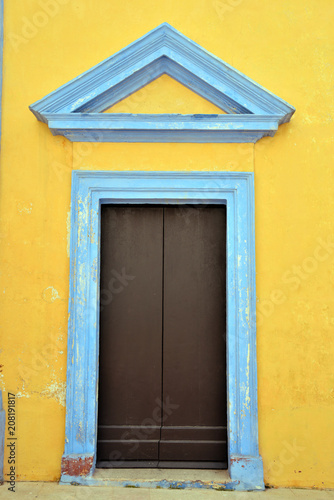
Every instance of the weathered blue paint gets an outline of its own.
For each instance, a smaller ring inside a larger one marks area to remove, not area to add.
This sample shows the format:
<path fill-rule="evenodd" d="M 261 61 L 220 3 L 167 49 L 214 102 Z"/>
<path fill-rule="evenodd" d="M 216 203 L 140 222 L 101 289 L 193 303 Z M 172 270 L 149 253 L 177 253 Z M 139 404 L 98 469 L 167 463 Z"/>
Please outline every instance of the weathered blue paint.
<path fill-rule="evenodd" d="M 249 484 L 241 481 L 234 481 L 230 480 L 226 482 L 215 481 L 187 480 L 176 481 L 168 480 L 136 480 L 138 481 L 112 479 L 112 477 L 107 479 L 88 477 L 66 476 L 61 479 L 60 484 L 77 484 L 91 486 L 106 486 L 136 488 L 167 489 L 212 489 L 220 491 L 229 491 L 233 490 L 244 491 L 249 491 L 263 488 L 255 488 L 253 483 Z M 152 469 L 152 475 L 154 475 L 154 470 Z"/>
<path fill-rule="evenodd" d="M 228 409 L 228 448 L 231 483 L 236 482 L 241 489 L 263 488 L 262 460 L 258 450 L 256 349 L 255 296 L 254 201 L 253 173 L 244 172 L 192 172 L 188 173 L 152 172 L 74 171 L 72 181 L 70 264 L 70 286 L 68 344 L 66 436 L 64 462 L 70 457 L 86 459 L 92 457 L 93 466 L 87 477 L 62 475 L 62 482 L 94 482 L 93 474 L 96 450 L 99 325 L 100 207 L 102 203 L 186 203 L 227 204 L 227 375 Z"/>
<path fill-rule="evenodd" d="M 31 110 L 40 121 L 47 123 L 54 135 L 63 135 L 72 141 L 129 142 L 255 142 L 263 136 L 274 134 L 280 124 L 289 121 L 295 109 L 290 105 L 210 53 L 166 23 L 159 26 L 112 56 L 30 106 Z M 163 74 L 167 74 L 222 109 L 228 115 L 135 115 L 131 114 L 111 115 L 103 115 L 102 112 Z"/>
<path fill-rule="evenodd" d="M 72 141 L 93 142 L 134 142 L 140 139 L 140 142 L 198 142 L 202 143 L 243 142 L 255 142 L 265 136 L 273 136 L 278 128 L 278 119 L 276 115 L 255 115 L 251 114 L 243 115 L 209 115 L 153 114 L 115 114 L 87 113 L 49 114 L 44 115 L 47 124 L 54 135 L 62 135 Z"/>

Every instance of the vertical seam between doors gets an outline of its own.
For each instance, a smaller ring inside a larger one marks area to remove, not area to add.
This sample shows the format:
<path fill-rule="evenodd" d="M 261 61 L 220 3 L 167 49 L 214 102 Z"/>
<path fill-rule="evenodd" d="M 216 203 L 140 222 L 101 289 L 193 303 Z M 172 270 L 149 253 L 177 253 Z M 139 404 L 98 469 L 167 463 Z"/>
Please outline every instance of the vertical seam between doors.
<path fill-rule="evenodd" d="M 161 418 L 160 427 L 160 433 L 158 447 L 158 466 L 159 468 L 160 456 L 160 446 L 162 434 L 163 416 L 164 405 L 163 403 L 164 399 L 163 390 L 163 373 L 164 363 L 163 365 L 164 359 L 164 271 L 165 237 L 165 206 L 162 209 L 162 322 L 161 326 L 162 330 L 161 343 L 162 348 L 161 349 L 161 407 L 161 411 L 160 420 Z"/>

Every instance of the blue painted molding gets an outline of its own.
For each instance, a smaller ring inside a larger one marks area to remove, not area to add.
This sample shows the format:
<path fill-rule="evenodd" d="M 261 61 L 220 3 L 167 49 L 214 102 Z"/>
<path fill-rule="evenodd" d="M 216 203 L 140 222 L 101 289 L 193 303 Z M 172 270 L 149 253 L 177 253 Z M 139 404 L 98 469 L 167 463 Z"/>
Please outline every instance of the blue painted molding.
<path fill-rule="evenodd" d="M 287 103 L 204 49 L 168 24 L 164 23 L 107 59 L 30 106 L 31 110 L 39 120 L 47 124 L 54 135 L 63 135 L 72 141 L 116 142 L 255 142 L 265 135 L 273 136 L 279 125 L 289 121 L 295 109 Z M 110 114 L 106 116 L 101 113 L 163 74 L 167 74 L 187 87 L 223 110 L 223 114 L 199 115 L 156 115 Z"/>
<path fill-rule="evenodd" d="M 63 468 L 62 482 L 94 482 L 97 435 L 97 404 L 99 337 L 100 208 L 102 203 L 185 203 L 226 204 L 227 208 L 227 372 L 229 473 L 233 489 L 263 489 L 262 459 L 259 455 L 258 444 L 256 345 L 255 304 L 254 185 L 253 173 L 241 172 L 193 172 L 187 173 L 155 172 L 74 171 L 72 179 L 70 265 L 70 286 L 68 340 L 66 416 L 66 436 L 63 463 L 91 463 L 89 471 L 76 476 L 69 472 L 70 468 Z"/>
<path fill-rule="evenodd" d="M 277 129 L 277 117 L 270 115 L 208 115 L 146 114 L 109 114 L 89 113 L 81 114 L 69 113 L 67 114 L 45 114 L 44 116 L 49 127 L 54 135 L 63 135 L 72 141 L 119 142 L 134 142 L 138 140 L 142 142 L 198 142 L 202 143 L 241 142 L 255 142 L 264 136 L 273 136 Z M 84 126 L 84 129 L 79 129 L 78 126 Z"/>

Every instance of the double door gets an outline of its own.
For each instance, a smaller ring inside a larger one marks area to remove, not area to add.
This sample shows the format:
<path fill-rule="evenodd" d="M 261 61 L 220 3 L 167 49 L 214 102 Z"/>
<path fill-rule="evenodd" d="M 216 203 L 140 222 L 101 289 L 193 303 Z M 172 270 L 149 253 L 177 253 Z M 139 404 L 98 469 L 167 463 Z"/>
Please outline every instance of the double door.
<path fill-rule="evenodd" d="M 99 396 L 97 458 L 99 467 L 159 467 L 198 468 L 226 467 L 227 457 L 226 434 L 226 305 L 226 211 L 224 206 L 173 205 L 103 205 L 101 217 L 101 285 Z"/>

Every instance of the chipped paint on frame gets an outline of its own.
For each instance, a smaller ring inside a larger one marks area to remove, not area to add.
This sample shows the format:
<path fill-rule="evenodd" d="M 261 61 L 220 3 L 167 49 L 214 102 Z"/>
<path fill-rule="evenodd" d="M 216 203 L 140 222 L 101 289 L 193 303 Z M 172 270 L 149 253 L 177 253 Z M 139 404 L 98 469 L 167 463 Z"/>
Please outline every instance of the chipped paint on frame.
<path fill-rule="evenodd" d="M 100 203 L 189 203 L 226 204 L 227 208 L 227 378 L 228 408 L 228 449 L 231 489 L 260 489 L 264 488 L 262 459 L 259 455 L 258 445 L 256 360 L 254 220 L 254 180 L 252 172 L 195 172 L 189 173 L 153 172 L 74 171 L 72 175 L 72 199 L 70 255 L 70 282 L 68 348 L 66 438 L 63 463 L 71 457 L 94 457 L 88 475 L 71 476 L 68 468 L 63 470 L 61 482 L 77 481 L 83 484 L 93 484 L 96 449 L 99 328 L 98 312 L 99 300 L 99 273 Z"/>

